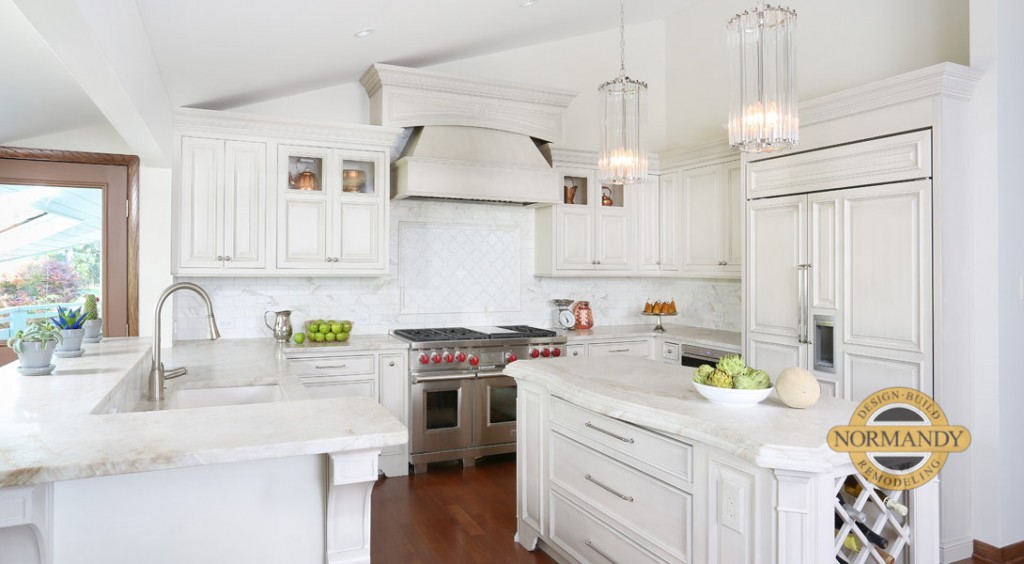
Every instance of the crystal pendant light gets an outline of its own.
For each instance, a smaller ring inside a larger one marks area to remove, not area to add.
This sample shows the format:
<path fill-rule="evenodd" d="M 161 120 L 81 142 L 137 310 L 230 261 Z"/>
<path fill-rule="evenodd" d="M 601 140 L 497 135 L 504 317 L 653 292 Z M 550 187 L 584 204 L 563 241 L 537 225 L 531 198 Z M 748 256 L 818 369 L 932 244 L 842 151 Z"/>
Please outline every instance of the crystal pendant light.
<path fill-rule="evenodd" d="M 620 0 L 620 72 L 618 77 L 599 86 L 601 117 L 601 148 L 598 161 L 600 182 L 606 184 L 630 184 L 646 181 L 648 173 L 648 160 L 646 139 L 647 129 L 647 84 L 630 78 L 625 74 L 624 0 Z"/>
<path fill-rule="evenodd" d="M 755 9 L 735 15 L 728 23 L 730 69 L 729 144 L 745 152 L 767 152 L 796 147 L 799 141 L 796 91 L 795 40 L 796 12 L 788 8 L 759 4 Z"/>

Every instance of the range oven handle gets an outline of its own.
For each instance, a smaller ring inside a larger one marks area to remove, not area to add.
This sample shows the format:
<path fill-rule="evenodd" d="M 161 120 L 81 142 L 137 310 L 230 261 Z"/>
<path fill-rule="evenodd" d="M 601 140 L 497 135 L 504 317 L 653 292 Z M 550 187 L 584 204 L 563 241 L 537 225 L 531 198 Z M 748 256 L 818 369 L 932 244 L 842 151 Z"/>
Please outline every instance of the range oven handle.
<path fill-rule="evenodd" d="M 460 373 L 446 373 L 427 375 L 414 375 L 412 379 L 413 383 L 425 382 L 442 381 L 458 380 L 473 379 L 476 374 L 459 372 Z"/>
<path fill-rule="evenodd" d="M 478 373 L 476 377 L 483 378 L 498 377 L 507 376 L 503 372 L 497 371 L 499 372 L 494 372 Z"/>

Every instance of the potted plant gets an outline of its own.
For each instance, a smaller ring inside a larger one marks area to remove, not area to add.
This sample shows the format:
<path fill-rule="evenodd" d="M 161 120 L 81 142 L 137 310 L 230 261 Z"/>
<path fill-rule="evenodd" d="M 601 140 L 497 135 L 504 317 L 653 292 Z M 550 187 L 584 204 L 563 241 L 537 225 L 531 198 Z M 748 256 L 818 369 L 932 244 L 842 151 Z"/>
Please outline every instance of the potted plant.
<path fill-rule="evenodd" d="M 50 319 L 60 331 L 62 336 L 62 341 L 56 350 L 58 356 L 75 356 L 81 349 L 81 344 L 84 337 L 84 330 L 82 327 L 85 321 L 85 315 L 81 312 L 81 308 L 73 310 L 69 308 L 66 309 L 62 306 L 58 306 L 58 316 Z"/>
<path fill-rule="evenodd" d="M 20 368 L 24 370 L 46 368 L 50 366 L 53 354 L 57 345 L 63 341 L 63 337 L 61 331 L 48 321 L 44 321 L 33 324 L 24 330 L 19 330 L 15 335 L 7 341 L 7 345 L 19 356 Z"/>
<path fill-rule="evenodd" d="M 84 340 L 87 342 L 98 342 L 101 338 L 102 324 L 102 320 L 99 316 L 97 305 L 100 299 L 94 294 L 86 294 L 84 297 L 85 302 L 83 308 L 85 319 L 83 326 L 84 332 Z"/>

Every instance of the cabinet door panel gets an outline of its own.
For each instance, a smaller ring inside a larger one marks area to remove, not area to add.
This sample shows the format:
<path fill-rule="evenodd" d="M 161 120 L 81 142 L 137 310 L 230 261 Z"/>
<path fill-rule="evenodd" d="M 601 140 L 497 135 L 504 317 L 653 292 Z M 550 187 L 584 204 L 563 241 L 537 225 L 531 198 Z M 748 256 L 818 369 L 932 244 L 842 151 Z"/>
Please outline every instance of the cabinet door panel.
<path fill-rule="evenodd" d="M 627 210 L 605 208 L 598 211 L 596 229 L 598 234 L 596 258 L 598 262 L 597 269 L 612 270 L 622 270 L 630 268 L 631 249 L 630 224 Z"/>
<path fill-rule="evenodd" d="M 722 256 L 721 218 L 724 199 L 722 195 L 722 171 L 720 167 L 713 166 L 682 173 L 681 188 L 683 216 L 682 217 L 684 238 L 682 262 L 683 270 L 698 271 L 720 271 Z"/>
<path fill-rule="evenodd" d="M 221 267 L 223 262 L 216 257 L 222 256 L 223 234 L 219 219 L 223 202 L 224 141 L 211 139 L 182 137 L 180 198 L 179 209 L 180 220 L 179 259 L 181 267 Z"/>
<path fill-rule="evenodd" d="M 339 232 L 334 247 L 339 250 L 337 254 L 342 266 L 346 265 L 361 268 L 370 268 L 378 265 L 380 254 L 380 237 L 379 206 L 375 203 L 360 203 L 342 202 L 338 207 L 338 228 Z"/>
<path fill-rule="evenodd" d="M 840 227 L 839 202 L 835 195 L 811 195 L 810 200 L 810 232 L 809 249 L 811 269 L 810 279 L 811 307 L 818 309 L 836 310 L 839 305 L 839 292 L 840 270 L 839 256 Z"/>
<path fill-rule="evenodd" d="M 592 221 L 593 216 L 590 207 L 564 205 L 558 205 L 556 212 L 556 264 L 558 269 L 594 269 L 592 255 L 593 228 Z"/>
<path fill-rule="evenodd" d="M 757 484 L 756 476 L 726 464 L 710 456 L 708 460 L 707 477 L 709 489 L 707 500 L 708 530 L 708 563 L 727 564 L 745 562 L 755 562 L 757 558 L 757 541 L 755 519 L 758 515 L 756 506 Z"/>
<path fill-rule="evenodd" d="M 752 332 L 795 338 L 799 337 L 801 307 L 800 302 L 801 283 L 799 265 L 805 263 L 806 197 L 797 196 L 750 202 L 748 217 L 748 244 L 749 278 L 747 282 L 748 294 L 748 328 Z"/>
<path fill-rule="evenodd" d="M 279 226 L 279 268 L 310 268 L 325 269 L 330 268 L 327 258 L 328 227 L 327 222 L 327 203 L 325 199 L 287 198 L 282 202 L 284 208 L 282 212 L 283 224 Z"/>
<path fill-rule="evenodd" d="M 305 383 L 305 387 L 307 391 L 312 399 L 321 399 L 345 397 L 359 397 L 361 396 L 377 398 L 376 387 L 376 383 L 374 379 L 354 379 L 345 381 Z"/>
<path fill-rule="evenodd" d="M 886 351 L 883 355 L 876 355 L 870 350 L 865 353 L 848 351 L 844 356 L 844 399 L 860 403 L 869 395 L 884 388 L 897 386 L 911 388 L 931 393 L 930 375 L 925 381 L 925 373 L 929 371 L 924 361 L 910 357 L 905 359 L 893 358 L 900 355 Z"/>
<path fill-rule="evenodd" d="M 406 395 L 409 388 L 409 383 L 406 365 L 406 354 L 385 354 L 380 356 L 380 403 L 393 416 L 406 425 Z M 406 444 L 384 447 L 381 454 L 395 454 L 405 452 Z"/>
<path fill-rule="evenodd" d="M 683 216 L 680 189 L 679 172 L 661 177 L 659 185 L 659 203 L 660 259 L 660 271 L 679 271 L 681 261 L 679 256 L 683 235 L 683 222 L 679 219 Z"/>
<path fill-rule="evenodd" d="M 248 142 L 228 141 L 225 146 L 224 217 L 224 255 L 230 258 L 226 266 L 233 268 L 263 268 L 265 264 L 265 236 L 266 224 L 265 201 L 266 193 L 265 144 Z"/>
<path fill-rule="evenodd" d="M 931 280 L 931 228 L 930 181 L 920 181 L 911 183 L 846 190 L 843 202 L 844 306 L 844 343 L 925 353 L 925 341 L 930 342 Z"/>
<path fill-rule="evenodd" d="M 748 345 L 746 349 L 747 364 L 756 367 L 776 376 L 784 369 L 799 366 L 805 366 L 806 346 L 797 343 L 795 339 L 775 339 L 752 335 L 748 339 Z"/>
<path fill-rule="evenodd" d="M 644 183 L 635 187 L 636 196 L 636 211 L 638 219 L 638 267 L 639 271 L 655 271 L 660 270 L 661 256 L 661 234 L 663 227 L 660 221 L 659 188 L 658 181 Z"/>
<path fill-rule="evenodd" d="M 722 260 L 727 263 L 722 269 L 729 272 L 740 272 L 742 259 L 743 245 L 743 217 L 744 201 L 742 185 L 742 177 L 740 163 L 736 162 L 725 166 L 724 207 L 722 214 L 723 223 L 722 227 L 724 255 Z"/>

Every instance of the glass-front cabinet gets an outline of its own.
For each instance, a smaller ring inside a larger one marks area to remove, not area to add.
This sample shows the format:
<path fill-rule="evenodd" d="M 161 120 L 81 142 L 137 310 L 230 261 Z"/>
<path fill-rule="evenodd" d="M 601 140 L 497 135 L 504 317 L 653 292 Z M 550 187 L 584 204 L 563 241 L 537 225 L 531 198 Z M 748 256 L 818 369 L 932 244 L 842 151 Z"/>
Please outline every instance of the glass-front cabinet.
<path fill-rule="evenodd" d="M 284 269 L 329 270 L 384 272 L 387 267 L 383 243 L 386 229 L 387 167 L 386 153 L 380 152 L 331 148 L 278 145 L 278 185 L 279 203 L 277 267 Z"/>

